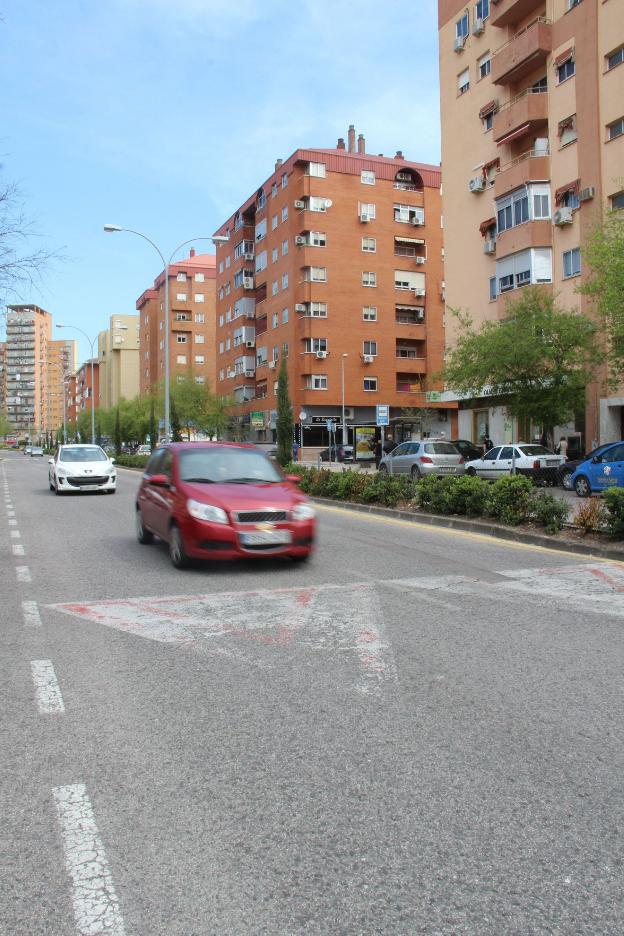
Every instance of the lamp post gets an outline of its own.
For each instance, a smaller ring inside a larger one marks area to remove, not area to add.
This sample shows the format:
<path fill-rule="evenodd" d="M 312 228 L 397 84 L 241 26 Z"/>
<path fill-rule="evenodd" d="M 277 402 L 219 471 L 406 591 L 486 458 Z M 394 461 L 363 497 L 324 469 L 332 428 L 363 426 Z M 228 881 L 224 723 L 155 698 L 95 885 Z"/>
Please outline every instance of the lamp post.
<path fill-rule="evenodd" d="M 67 328 L 79 331 L 86 339 L 90 345 L 91 353 L 91 439 L 91 444 L 95 445 L 95 406 L 94 393 L 95 389 L 94 374 L 94 344 L 97 339 L 98 338 L 90 339 L 86 332 L 77 326 L 61 324 L 57 324 L 56 328 Z"/>
<path fill-rule="evenodd" d="M 37 363 L 49 366 L 56 366 L 61 372 L 63 384 L 62 391 L 63 426 L 63 444 L 66 444 L 67 440 L 66 417 L 66 404 L 65 393 L 66 389 L 65 382 L 71 375 L 70 373 L 65 371 L 59 362 L 41 360 Z"/>
<path fill-rule="evenodd" d="M 170 354 L 169 350 L 170 342 L 170 316 L 169 283 L 168 268 L 171 264 L 174 256 L 181 248 L 198 240 L 209 240 L 215 243 L 223 243 L 229 241 L 229 236 L 196 237 L 179 244 L 172 252 L 168 262 L 165 259 L 159 247 L 146 235 L 138 231 L 113 224 L 105 224 L 102 229 L 107 233 L 123 232 L 133 234 L 148 242 L 156 251 L 160 258 L 164 268 L 165 284 L 165 319 L 164 352 L 165 356 L 164 369 L 164 429 L 166 441 L 170 441 Z"/>
<path fill-rule="evenodd" d="M 345 371 L 344 367 L 346 358 L 348 357 L 348 353 L 343 353 L 341 359 L 341 378 L 342 400 L 342 440 L 343 450 L 348 441 L 347 432 L 345 421 Z"/>

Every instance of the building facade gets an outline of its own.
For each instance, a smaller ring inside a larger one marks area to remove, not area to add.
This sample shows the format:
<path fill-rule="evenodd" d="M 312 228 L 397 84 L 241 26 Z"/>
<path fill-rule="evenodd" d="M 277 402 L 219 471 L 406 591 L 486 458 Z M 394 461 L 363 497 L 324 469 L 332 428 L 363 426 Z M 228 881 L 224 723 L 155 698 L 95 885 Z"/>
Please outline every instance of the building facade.
<path fill-rule="evenodd" d="M 305 446 L 328 444 L 327 422 L 341 423 L 343 405 L 351 443 L 356 427 L 362 427 L 362 449 L 376 426 L 376 405 L 389 407 L 392 420 L 408 409 L 435 409 L 432 429 L 452 431 L 448 407 L 441 403 L 432 376 L 442 366 L 444 346 L 443 291 L 444 284 L 439 167 L 407 161 L 399 151 L 393 158 L 365 153 L 365 139 L 350 126 L 347 145 L 342 138 L 332 149 L 298 149 L 285 162 L 279 160 L 270 176 L 215 233 L 230 237 L 226 244 L 217 244 L 216 388 L 219 394 L 235 398 L 248 438 L 268 441 L 275 435 L 278 373 L 282 357 L 287 359 L 289 389 L 299 436 Z"/>
<path fill-rule="evenodd" d="M 483 0 L 468 4 L 454 0 L 439 0 L 439 38 L 444 196 L 443 201 L 447 305 L 469 311 L 475 324 L 504 317 L 507 298 L 514 298 L 525 284 L 536 284 L 555 293 L 561 306 L 589 312 L 587 301 L 574 290 L 585 278 L 581 243 L 606 210 L 624 207 L 624 16 L 621 0 Z M 564 430 L 582 434 L 579 443 L 588 450 L 594 442 L 622 438 L 624 398 L 602 399 L 599 381 L 588 389 L 587 412 Z M 484 401 L 459 412 L 459 435 L 478 441 L 484 432 L 496 441 L 510 441 L 517 428 Z M 448 342 L 455 337 L 449 320 Z"/>
<path fill-rule="evenodd" d="M 107 409 L 117 406 L 121 399 L 131 400 L 140 393 L 140 321 L 138 315 L 114 315 L 110 317 L 109 328 L 98 335 L 98 407 Z"/>
<path fill-rule="evenodd" d="M 216 261 L 214 255 L 197 253 L 192 249 L 188 258 L 168 266 L 170 308 L 170 372 L 172 381 L 179 377 L 190 377 L 214 390 L 215 384 L 214 376 L 215 292 Z M 140 392 L 142 396 L 153 392 L 164 379 L 165 345 L 164 325 L 165 291 L 165 271 L 163 271 L 151 287 L 141 294 L 135 305 L 139 313 L 140 357 Z"/>

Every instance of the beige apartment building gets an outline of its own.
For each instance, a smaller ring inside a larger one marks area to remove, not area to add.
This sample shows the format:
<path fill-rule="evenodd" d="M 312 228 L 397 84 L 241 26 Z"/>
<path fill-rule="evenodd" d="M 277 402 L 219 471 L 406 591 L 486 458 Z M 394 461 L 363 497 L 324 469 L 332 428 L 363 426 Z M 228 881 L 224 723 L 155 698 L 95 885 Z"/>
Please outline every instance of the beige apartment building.
<path fill-rule="evenodd" d="M 110 316 L 109 328 L 99 333 L 98 337 L 99 407 L 105 409 L 116 407 L 121 399 L 131 400 L 140 393 L 140 323 L 139 316 L 135 314 Z"/>
<path fill-rule="evenodd" d="M 467 4 L 458 0 L 439 0 L 439 23 L 446 306 L 469 311 L 476 325 L 503 317 L 507 298 L 514 298 L 525 284 L 539 284 L 557 294 L 561 306 L 588 311 L 587 302 L 574 291 L 585 275 L 581 244 L 604 211 L 624 208 L 624 3 L 620 0 L 482 0 Z M 624 437 L 624 395 L 604 398 L 599 380 L 588 389 L 587 411 L 575 424 L 558 428 L 571 434 L 580 433 L 576 443 L 587 450 L 594 444 Z M 495 442 L 509 441 L 538 428 L 512 426 L 503 410 L 489 406 L 484 396 L 481 406 L 460 404 L 459 436 L 478 441 L 485 431 Z M 454 341 L 453 316 L 447 315 L 447 342 Z"/>

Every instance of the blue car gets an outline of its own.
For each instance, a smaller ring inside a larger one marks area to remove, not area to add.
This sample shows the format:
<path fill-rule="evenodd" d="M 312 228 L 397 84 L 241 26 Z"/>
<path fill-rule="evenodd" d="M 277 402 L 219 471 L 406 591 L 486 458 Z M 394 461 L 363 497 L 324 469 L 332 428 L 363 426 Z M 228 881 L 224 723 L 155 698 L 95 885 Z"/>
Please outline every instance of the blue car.
<path fill-rule="evenodd" d="M 575 491 L 579 497 L 589 497 L 594 493 L 598 493 L 610 487 L 624 487 L 624 440 L 604 447 L 596 454 L 586 459 L 580 463 L 572 475 L 571 481 Z"/>

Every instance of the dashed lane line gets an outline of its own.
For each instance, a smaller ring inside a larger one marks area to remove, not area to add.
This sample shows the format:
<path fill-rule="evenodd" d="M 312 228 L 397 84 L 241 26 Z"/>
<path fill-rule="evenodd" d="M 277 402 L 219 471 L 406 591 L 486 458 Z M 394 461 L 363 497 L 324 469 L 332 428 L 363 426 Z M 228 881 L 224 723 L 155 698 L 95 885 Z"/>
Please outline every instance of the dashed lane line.
<path fill-rule="evenodd" d="M 30 571 L 28 566 L 16 566 L 16 573 L 17 581 L 23 583 L 30 583 L 32 580 Z"/>
<path fill-rule="evenodd" d="M 38 709 L 41 714 L 53 714 L 65 712 L 65 708 L 61 692 L 52 662 L 48 660 L 35 660 L 30 662 L 35 691 Z"/>
<path fill-rule="evenodd" d="M 14 556 L 25 556 L 25 549 L 23 545 L 19 544 L 12 544 L 12 551 Z"/>
<path fill-rule="evenodd" d="M 40 627 L 42 623 L 37 602 L 32 600 L 22 601 L 22 609 L 24 621 L 24 624 L 29 627 Z"/>

